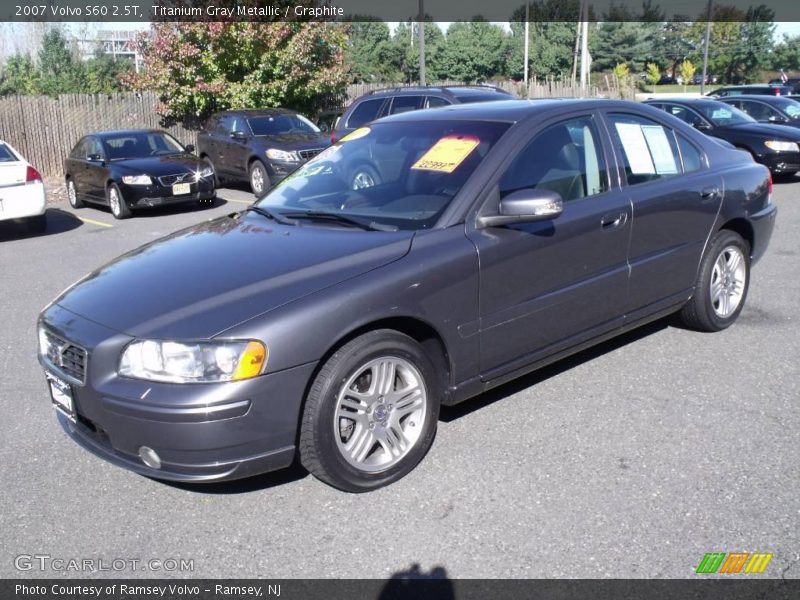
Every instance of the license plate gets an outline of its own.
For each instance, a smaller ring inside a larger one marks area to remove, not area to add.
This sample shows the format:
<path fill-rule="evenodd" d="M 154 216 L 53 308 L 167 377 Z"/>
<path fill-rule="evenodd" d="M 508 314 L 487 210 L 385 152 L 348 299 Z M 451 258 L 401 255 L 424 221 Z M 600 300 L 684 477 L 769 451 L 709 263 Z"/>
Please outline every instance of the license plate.
<path fill-rule="evenodd" d="M 46 373 L 47 378 L 50 390 L 51 398 L 54 406 L 69 418 L 74 421 L 75 420 L 74 411 L 73 399 L 71 386 L 66 382 L 55 376 L 50 373 Z"/>
<path fill-rule="evenodd" d="M 173 195 L 179 195 L 186 194 L 190 193 L 191 189 L 191 183 L 179 183 L 181 184 L 176 184 L 172 186 L 172 191 Z"/>

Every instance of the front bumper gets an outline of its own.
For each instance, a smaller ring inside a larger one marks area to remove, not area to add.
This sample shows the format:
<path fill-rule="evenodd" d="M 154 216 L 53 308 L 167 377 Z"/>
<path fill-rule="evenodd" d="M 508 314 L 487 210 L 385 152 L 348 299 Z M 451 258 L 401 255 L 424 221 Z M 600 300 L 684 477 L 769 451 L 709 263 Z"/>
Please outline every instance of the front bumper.
<path fill-rule="evenodd" d="M 61 427 L 78 444 L 111 463 L 153 478 L 189 482 L 207 482 L 237 479 L 289 466 L 294 459 L 296 434 L 304 391 L 315 365 L 309 364 L 243 381 L 209 384 L 169 384 L 122 378 L 115 374 L 121 350 L 133 339 L 85 319 L 54 304 L 43 313 L 42 322 L 50 332 L 87 350 L 84 384 L 72 379 L 48 358 L 38 356 L 44 369 L 71 383 L 75 414 L 74 422 L 56 410 Z M 147 467 L 138 455 L 143 446 L 154 449 L 160 458 L 161 468 Z"/>
<path fill-rule="evenodd" d="M 763 154 L 758 156 L 758 162 L 764 165 L 774 174 L 789 173 L 793 173 L 800 170 L 800 153 L 794 152 L 777 152 L 775 153 Z"/>
<path fill-rule="evenodd" d="M 186 202 L 199 201 L 211 201 L 216 197 L 216 193 L 212 177 L 190 183 L 190 192 L 183 194 L 174 194 L 172 186 L 153 185 L 145 186 L 120 184 L 120 191 L 127 204 L 132 208 L 144 208 L 158 206 L 178 204 Z"/>

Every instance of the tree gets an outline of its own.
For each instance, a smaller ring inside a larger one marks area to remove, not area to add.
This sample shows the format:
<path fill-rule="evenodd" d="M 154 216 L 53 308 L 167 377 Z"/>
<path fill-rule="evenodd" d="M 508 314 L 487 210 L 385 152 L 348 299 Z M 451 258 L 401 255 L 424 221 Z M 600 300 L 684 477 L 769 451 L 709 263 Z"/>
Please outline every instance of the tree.
<path fill-rule="evenodd" d="M 86 62 L 86 93 L 96 93 L 109 94 L 121 91 L 123 87 L 121 79 L 124 75 L 132 73 L 133 63 L 129 60 L 103 53 L 99 48 L 94 57 Z"/>
<path fill-rule="evenodd" d="M 800 35 L 791 36 L 784 34 L 783 38 L 774 48 L 771 60 L 771 65 L 772 69 L 796 70 L 800 69 Z"/>
<path fill-rule="evenodd" d="M 646 67 L 646 80 L 651 86 L 655 86 L 660 81 L 661 77 L 661 69 L 657 64 L 653 63 L 648 63 Z"/>
<path fill-rule="evenodd" d="M 392 44 L 390 30 L 387 24 L 381 21 L 372 20 L 368 17 L 363 17 L 364 20 L 348 23 L 348 41 L 346 59 L 352 79 L 358 82 L 371 82 L 396 81 L 402 78 L 401 62 L 402 58 L 397 45 Z"/>
<path fill-rule="evenodd" d="M 598 37 L 596 50 L 592 52 L 594 59 L 593 66 L 598 70 L 604 70 L 613 69 L 618 63 L 628 63 L 635 72 L 641 71 L 648 59 L 652 57 L 656 35 L 660 28 L 660 24 L 649 22 L 635 22 L 627 21 L 611 21 L 601 23 L 598 29 Z"/>
<path fill-rule="evenodd" d="M 405 81 L 412 83 L 419 80 L 419 49 L 418 24 L 411 21 L 399 23 L 395 31 L 392 41 L 396 54 L 399 59 L 399 66 Z M 426 74 L 429 81 L 451 77 L 443 65 L 445 42 L 444 34 L 436 23 L 426 20 L 424 26 L 426 62 Z"/>
<path fill-rule="evenodd" d="M 447 31 L 446 42 L 442 64 L 450 79 L 466 82 L 483 82 L 502 73 L 504 64 L 505 38 L 502 28 L 486 21 L 473 21 L 469 22 L 456 22 L 450 25 Z"/>
<path fill-rule="evenodd" d="M 203 119 L 215 110 L 277 106 L 289 106 L 302 112 L 313 113 L 320 108 L 325 95 L 339 92 L 346 83 L 346 67 L 344 63 L 345 32 L 341 26 L 317 22 L 191 22 L 153 23 L 150 36 L 140 36 L 139 42 L 144 64 L 143 74 L 126 77 L 125 84 L 133 89 L 157 91 L 161 104 L 156 108 L 167 123 L 182 119 Z"/>
<path fill-rule="evenodd" d="M 694 76 L 697 69 L 695 65 L 691 61 L 687 59 L 681 63 L 678 70 L 681 78 L 683 79 L 684 90 L 691 81 Z"/>
<path fill-rule="evenodd" d="M 15 54 L 8 59 L 5 64 L 2 77 L 0 79 L 0 96 L 11 95 L 28 95 L 37 93 L 38 85 L 38 71 L 35 66 L 31 57 L 27 54 Z"/>
<path fill-rule="evenodd" d="M 38 93 L 54 96 L 59 94 L 80 93 L 85 90 L 86 76 L 84 65 L 67 44 L 67 39 L 59 29 L 55 28 L 50 30 L 44 35 L 38 55 L 39 61 L 39 79 L 37 87 Z"/>
<path fill-rule="evenodd" d="M 662 67 L 666 67 L 670 74 L 674 75 L 679 64 L 697 50 L 696 45 L 687 35 L 692 22 L 686 17 L 675 16 L 675 20 L 663 23 L 656 35 L 652 52 L 653 61 Z"/>

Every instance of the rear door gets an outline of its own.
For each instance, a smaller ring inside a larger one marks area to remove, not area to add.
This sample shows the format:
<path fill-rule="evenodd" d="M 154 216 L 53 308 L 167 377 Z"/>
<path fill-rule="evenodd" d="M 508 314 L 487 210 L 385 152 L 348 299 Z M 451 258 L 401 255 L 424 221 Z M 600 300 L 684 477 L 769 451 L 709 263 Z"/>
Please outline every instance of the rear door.
<path fill-rule="evenodd" d="M 16 210 L 12 207 L 12 203 L 17 204 L 22 201 L 26 192 L 24 188 L 27 174 L 27 164 L 8 146 L 0 141 L 0 220 L 7 218 Z"/>
<path fill-rule="evenodd" d="M 481 369 L 485 380 L 490 381 L 546 356 L 621 325 L 627 302 L 628 265 L 627 254 L 631 228 L 631 209 L 628 195 L 612 185 L 607 166 L 609 149 L 594 113 L 589 111 L 531 126 L 530 134 L 509 155 L 490 189 L 481 214 L 495 214 L 499 200 L 516 190 L 538 188 L 559 192 L 564 202 L 563 214 L 551 220 L 498 227 L 478 228 L 468 221 L 467 234 L 478 250 L 480 266 L 480 329 Z"/>
<path fill-rule="evenodd" d="M 619 170 L 633 209 L 633 225 L 628 256 L 631 267 L 628 317 L 631 321 L 671 306 L 689 297 L 694 284 L 700 258 L 722 202 L 723 184 L 721 176 L 711 171 L 701 148 L 663 122 L 632 112 L 604 112 Z"/>

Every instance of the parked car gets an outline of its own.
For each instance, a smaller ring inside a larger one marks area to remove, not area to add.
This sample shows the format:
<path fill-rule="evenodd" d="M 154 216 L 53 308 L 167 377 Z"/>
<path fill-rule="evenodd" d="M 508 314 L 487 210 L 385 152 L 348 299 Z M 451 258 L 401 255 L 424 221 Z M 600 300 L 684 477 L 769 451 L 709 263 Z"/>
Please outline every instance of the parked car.
<path fill-rule="evenodd" d="M 85 136 L 77 143 L 64 163 L 68 200 L 72 208 L 82 208 L 86 203 L 107 205 L 116 219 L 130 218 L 133 210 L 171 204 L 212 202 L 216 195 L 213 170 L 193 154 L 194 145 L 184 146 L 166 132 L 158 130 L 139 129 L 98 132 Z"/>
<path fill-rule="evenodd" d="M 683 80 L 680 76 L 672 76 L 668 74 L 663 74 L 657 83 L 657 85 L 678 85 L 682 84 Z"/>
<path fill-rule="evenodd" d="M 795 77 L 793 78 L 787 78 L 785 81 L 780 78 L 774 78 L 767 82 L 771 85 L 788 86 L 792 87 L 794 93 L 800 92 L 800 78 Z"/>
<path fill-rule="evenodd" d="M 742 311 L 750 282 L 750 269 L 767 248 L 776 217 L 769 171 L 738 150 L 725 148 L 662 111 L 633 102 L 575 99 L 484 103 L 395 115 L 378 121 L 315 158 L 249 208 L 179 231 L 135 250 L 101 268 L 61 294 L 42 313 L 38 322 L 39 352 L 59 421 L 72 440 L 115 464 L 157 479 L 204 482 L 237 478 L 288 466 L 296 456 L 319 479 L 344 490 L 361 492 L 387 485 L 411 471 L 432 445 L 441 404 L 452 405 L 627 330 L 676 312 L 685 324 L 701 331 L 719 331 L 732 325 Z M 379 186 L 354 190 L 349 183 L 350 161 L 372 154 L 383 177 Z"/>
<path fill-rule="evenodd" d="M 734 107 L 721 101 L 702 98 L 694 99 L 649 100 L 644 103 L 662 109 L 706 134 L 725 140 L 736 147 L 749 152 L 756 161 L 768 167 L 772 173 L 789 176 L 800 170 L 800 132 L 796 128 L 784 125 L 761 123 Z"/>
<path fill-rule="evenodd" d="M 42 233 L 46 228 L 46 193 L 40 173 L 31 165 L 8 143 L 0 140 L 0 221 L 16 219 L 24 219 L 29 231 L 36 233 Z"/>
<path fill-rule="evenodd" d="M 198 136 L 198 153 L 214 170 L 218 179 L 249 182 L 254 195 L 260 196 L 330 145 L 329 137 L 304 116 L 287 109 L 267 109 L 225 111 L 213 115 Z"/>
<path fill-rule="evenodd" d="M 332 136 L 332 143 L 351 132 L 383 116 L 422 109 L 442 107 L 450 105 L 513 99 L 511 94 L 499 88 L 480 85 L 478 86 L 446 86 L 442 87 L 424 86 L 399 87 L 373 90 L 354 100 L 345 111 L 338 123 Z"/>
<path fill-rule="evenodd" d="M 703 78 L 702 73 L 693 76 L 691 80 L 691 85 L 701 85 L 703 82 Z M 717 83 L 718 79 L 716 75 L 706 74 L 705 85 Z"/>
<path fill-rule="evenodd" d="M 705 95 L 712 98 L 718 98 L 745 95 L 759 95 L 784 96 L 792 93 L 793 86 L 783 85 L 774 85 L 757 84 L 753 85 L 736 85 L 719 88 Z"/>
<path fill-rule="evenodd" d="M 763 123 L 769 123 L 785 125 L 800 128 L 800 102 L 788 97 L 766 96 L 737 96 L 739 97 L 724 98 L 720 100 L 731 105 L 747 114 L 757 121 Z"/>

